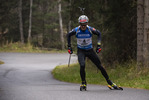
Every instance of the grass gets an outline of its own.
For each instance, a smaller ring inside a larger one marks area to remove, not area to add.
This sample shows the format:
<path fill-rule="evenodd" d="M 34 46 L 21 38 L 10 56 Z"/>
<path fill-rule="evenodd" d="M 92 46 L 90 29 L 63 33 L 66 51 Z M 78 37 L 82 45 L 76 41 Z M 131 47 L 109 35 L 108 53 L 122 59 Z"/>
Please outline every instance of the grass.
<path fill-rule="evenodd" d="M 3 64 L 5 63 L 2 61 L 0 61 L 0 65 Z"/>
<path fill-rule="evenodd" d="M 10 43 L 1 47 L 0 50 L 0 52 L 17 52 L 30 53 L 34 52 L 35 53 L 56 53 L 54 52 L 58 53 L 62 53 L 65 51 L 53 49 L 51 50 L 46 50 L 48 49 L 41 50 L 40 48 L 36 47 L 32 46 L 34 45 L 28 44 L 23 44 L 19 42 L 15 42 L 17 43 Z"/>
<path fill-rule="evenodd" d="M 124 87 L 138 88 L 145 89 L 149 89 L 149 68 L 139 68 L 141 69 L 136 68 L 136 63 L 135 61 L 131 61 L 124 64 L 118 64 L 114 67 L 110 68 L 111 67 L 106 67 L 107 72 L 109 75 L 111 80 L 116 83 L 116 84 L 121 86 Z M 69 69 L 67 65 L 57 66 L 52 72 L 53 76 L 57 79 L 62 81 L 76 83 L 81 83 L 79 71 L 79 64 L 73 64 L 69 67 Z M 99 70 L 97 73 L 97 68 L 90 62 L 88 62 L 86 68 L 86 79 L 88 84 L 94 84 L 107 85 L 106 81 L 105 80 L 101 74 Z"/>

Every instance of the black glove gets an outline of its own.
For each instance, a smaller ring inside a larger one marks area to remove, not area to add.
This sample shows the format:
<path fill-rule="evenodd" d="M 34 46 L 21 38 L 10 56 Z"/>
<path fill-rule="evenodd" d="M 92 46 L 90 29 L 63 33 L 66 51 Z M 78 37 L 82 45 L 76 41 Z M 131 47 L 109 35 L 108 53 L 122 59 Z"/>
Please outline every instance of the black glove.
<path fill-rule="evenodd" d="M 73 51 L 71 47 L 72 46 L 68 46 L 68 53 L 71 54 L 73 53 Z"/>
<path fill-rule="evenodd" d="M 101 49 L 100 45 L 97 45 L 96 53 L 98 53 L 102 50 Z"/>

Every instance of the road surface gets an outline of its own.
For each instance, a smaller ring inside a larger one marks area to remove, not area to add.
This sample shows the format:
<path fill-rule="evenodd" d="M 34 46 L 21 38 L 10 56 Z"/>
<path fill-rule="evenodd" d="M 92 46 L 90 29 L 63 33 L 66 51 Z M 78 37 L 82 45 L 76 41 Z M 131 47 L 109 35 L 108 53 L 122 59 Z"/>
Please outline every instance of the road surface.
<path fill-rule="evenodd" d="M 88 85 L 88 91 L 82 91 L 84 92 L 79 91 L 79 88 L 80 84 L 75 84 L 63 82 L 54 79 L 51 73 L 52 69 L 56 66 L 58 65 L 67 64 L 68 62 L 69 55 L 67 54 L 52 54 L 32 53 L 0 53 L 0 60 L 4 61 L 5 63 L 6 64 L 0 65 L 0 100 L 149 100 L 149 92 L 148 90 L 138 89 L 124 88 L 124 90 L 122 91 L 114 90 L 110 90 L 106 87 L 108 86 L 92 85 Z M 77 57 L 76 56 L 72 56 L 71 61 L 76 61 Z"/>

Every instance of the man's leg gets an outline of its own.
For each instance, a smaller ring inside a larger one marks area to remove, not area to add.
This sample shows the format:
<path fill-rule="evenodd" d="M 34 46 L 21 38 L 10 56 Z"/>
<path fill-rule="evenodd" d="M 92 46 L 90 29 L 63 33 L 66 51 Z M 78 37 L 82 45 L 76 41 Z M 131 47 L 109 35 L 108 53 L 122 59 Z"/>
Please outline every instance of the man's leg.
<path fill-rule="evenodd" d="M 109 77 L 106 71 L 101 64 L 101 62 L 97 54 L 92 50 L 90 50 L 90 53 L 89 51 L 88 56 L 92 62 L 96 65 L 99 70 L 100 68 L 100 70 L 102 74 L 105 78 L 108 84 L 112 85 L 112 83 L 110 79 L 109 81 Z"/>
<path fill-rule="evenodd" d="M 78 59 L 80 66 L 80 74 L 82 82 L 82 84 L 86 84 L 86 80 L 85 77 L 86 79 L 85 66 L 85 55 L 83 51 L 79 49 L 78 50 Z"/>

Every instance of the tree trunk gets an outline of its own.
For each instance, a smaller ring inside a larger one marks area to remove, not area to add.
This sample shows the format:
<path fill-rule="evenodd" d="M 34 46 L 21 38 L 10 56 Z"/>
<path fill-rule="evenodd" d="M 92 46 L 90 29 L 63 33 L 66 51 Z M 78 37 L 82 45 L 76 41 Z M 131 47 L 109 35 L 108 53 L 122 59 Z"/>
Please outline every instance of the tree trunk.
<path fill-rule="evenodd" d="M 60 30 L 60 37 L 62 45 L 61 43 L 61 49 L 64 50 L 64 42 L 63 29 L 62 19 L 61 12 L 61 0 L 58 0 L 58 10 L 59 18 Z"/>
<path fill-rule="evenodd" d="M 21 43 L 25 44 L 24 43 L 24 39 L 23 32 L 23 28 L 22 15 L 22 0 L 20 0 L 19 3 L 19 25 L 20 31 Z"/>
<path fill-rule="evenodd" d="M 140 67 L 143 63 L 142 64 L 143 60 L 143 38 L 144 34 L 143 36 L 144 32 L 144 10 L 143 6 L 144 8 L 143 4 L 144 6 L 144 1 L 142 0 L 138 0 L 137 3 L 137 59 L 138 67 Z"/>
<path fill-rule="evenodd" d="M 71 16 L 72 18 L 71 14 L 71 10 L 70 11 L 69 19 L 68 28 L 68 32 L 72 31 L 71 30 L 71 23 L 72 25 Z M 71 9 L 71 4 L 71 0 L 69 0 L 69 9 Z"/>
<path fill-rule="evenodd" d="M 28 37 L 28 43 L 32 42 L 31 41 L 31 33 L 32 21 L 32 10 L 33 0 L 30 0 L 30 9 L 29 20 L 29 24 Z"/>
<path fill-rule="evenodd" d="M 143 61 L 144 64 L 143 65 L 147 67 L 149 67 L 149 0 L 144 0 L 144 40 L 143 49 L 143 53 L 144 63 Z"/>
<path fill-rule="evenodd" d="M 138 0 L 137 3 L 137 61 L 138 65 L 137 66 L 139 67 L 143 66 L 147 67 L 148 66 L 149 68 L 149 0 Z"/>

